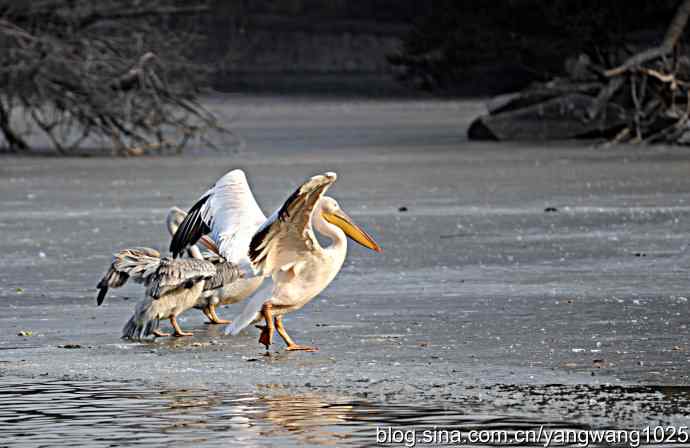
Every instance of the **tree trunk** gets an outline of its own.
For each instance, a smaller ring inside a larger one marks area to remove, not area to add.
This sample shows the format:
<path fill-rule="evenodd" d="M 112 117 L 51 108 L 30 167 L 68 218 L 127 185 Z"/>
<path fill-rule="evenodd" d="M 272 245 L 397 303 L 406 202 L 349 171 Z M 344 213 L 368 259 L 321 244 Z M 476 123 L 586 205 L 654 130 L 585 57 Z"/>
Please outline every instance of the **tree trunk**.
<path fill-rule="evenodd" d="M 10 123 L 10 116 L 4 105 L 0 100 L 0 127 L 7 142 L 10 151 L 15 152 L 28 150 L 28 144 L 12 130 Z"/>

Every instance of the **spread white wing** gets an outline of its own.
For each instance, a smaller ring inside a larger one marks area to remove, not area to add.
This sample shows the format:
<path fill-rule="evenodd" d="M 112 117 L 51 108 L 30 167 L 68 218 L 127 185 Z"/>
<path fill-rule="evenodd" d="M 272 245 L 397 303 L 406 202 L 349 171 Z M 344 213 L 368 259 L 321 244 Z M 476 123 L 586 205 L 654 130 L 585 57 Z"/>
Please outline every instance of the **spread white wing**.
<path fill-rule="evenodd" d="M 202 235 L 209 234 L 217 245 L 220 253 L 228 262 L 239 263 L 246 260 L 250 241 L 253 235 L 266 218 L 257 203 L 247 181 L 245 173 L 239 169 L 231 171 L 219 179 L 193 206 L 177 230 L 171 242 L 170 249 L 174 256 L 178 256 L 188 247 L 196 243 Z"/>
<path fill-rule="evenodd" d="M 312 251 L 319 245 L 312 228 L 312 216 L 316 205 L 327 190 L 337 179 L 336 173 L 329 172 L 322 175 L 314 176 L 300 186 L 285 202 L 258 230 L 251 240 L 249 247 L 249 257 L 255 269 L 264 275 L 270 275 L 277 269 L 288 269 L 304 258 L 304 254 Z"/>

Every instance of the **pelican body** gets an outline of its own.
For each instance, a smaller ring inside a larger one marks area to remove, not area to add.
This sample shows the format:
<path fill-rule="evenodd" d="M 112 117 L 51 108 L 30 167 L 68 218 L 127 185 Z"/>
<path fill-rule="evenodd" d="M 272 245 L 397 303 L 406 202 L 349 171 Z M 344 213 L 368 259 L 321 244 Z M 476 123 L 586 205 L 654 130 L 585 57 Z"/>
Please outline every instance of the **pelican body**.
<path fill-rule="evenodd" d="M 253 294 L 260 286 L 263 281 L 263 277 L 256 276 L 249 278 L 240 278 L 228 284 L 223 285 L 216 289 L 202 291 L 197 301 L 192 307 L 201 310 L 208 319 L 208 324 L 227 324 L 231 321 L 220 319 L 216 313 L 217 306 L 238 303 Z M 167 227 L 171 235 L 174 236 L 181 224 L 187 216 L 187 213 L 176 207 L 170 209 L 166 221 Z M 203 254 L 195 244 L 186 249 L 190 257 L 197 259 L 208 259 L 209 257 Z M 200 240 L 205 246 L 214 252 L 218 252 L 217 246 L 209 240 L 204 241 L 202 236 Z M 254 231 L 257 229 L 249 229 L 249 231 Z"/>
<path fill-rule="evenodd" d="M 135 282 L 142 283 L 146 286 L 145 298 L 138 303 L 134 313 L 123 329 L 123 338 L 140 339 L 150 336 L 170 336 L 158 330 L 160 319 L 169 319 L 174 330 L 174 336 L 191 336 L 192 333 L 182 331 L 177 321 L 177 316 L 196 305 L 203 291 L 212 291 L 241 277 L 241 273 L 237 266 L 218 258 L 211 260 L 188 259 L 176 260 L 161 256 L 159 252 L 150 248 L 143 247 L 122 250 L 114 255 L 113 260 L 108 270 L 96 287 L 100 290 L 97 299 L 97 304 L 101 305 L 106 296 L 108 289 L 123 286 L 131 277 Z"/>
<path fill-rule="evenodd" d="M 271 303 L 274 315 L 278 316 L 298 310 L 326 288 L 333 280 L 343 265 L 347 254 L 347 240 L 344 231 L 324 219 L 323 214 L 327 211 L 338 210 L 339 206 L 335 200 L 329 197 L 324 197 L 319 202 L 312 221 L 315 230 L 332 241 L 330 245 L 324 248 L 319 245 L 318 241 L 314 240 L 312 250 L 303 252 L 298 262 L 277 267 L 270 270 L 274 285 L 272 296 L 267 303 Z M 259 252 L 252 252 L 256 260 L 261 256 Z M 256 247 L 261 244 L 258 237 Z"/>
<path fill-rule="evenodd" d="M 174 331 L 174 337 L 192 336 L 193 332 L 186 332 L 181 329 L 177 320 L 177 316 L 194 306 L 204 287 L 204 281 L 197 281 L 190 284 L 189 288 L 181 288 L 173 293 L 169 293 L 157 298 L 152 297 L 148 295 L 136 305 L 135 312 L 122 329 L 122 339 L 140 340 L 149 336 L 162 337 L 170 336 L 170 333 L 164 333 L 158 329 L 160 320 L 169 319 Z"/>
<path fill-rule="evenodd" d="M 242 312 L 225 331 L 234 336 L 251 323 L 265 320 L 259 342 L 269 348 L 275 329 L 287 344 L 287 350 L 314 350 L 314 348 L 297 344 L 289 336 L 281 320 L 285 314 L 298 310 L 315 297 L 331 283 L 341 268 L 347 253 L 347 236 L 373 251 L 382 252 L 380 246 L 363 230 L 355 225 L 334 199 L 323 195 L 337 179 L 336 173 L 330 172 L 313 177 L 299 187 L 271 217 L 266 220 L 250 238 L 246 255 L 256 275 L 260 277 L 271 277 L 272 283 L 255 294 L 249 301 Z M 230 225 L 209 212 L 197 226 L 186 226 L 198 230 L 175 236 L 171 248 L 174 255 L 195 242 L 201 235 L 208 233 L 218 246 L 223 256 L 223 238 L 235 234 L 237 225 L 242 223 L 239 218 Z M 320 245 L 314 233 L 314 229 L 332 241 L 326 248 Z M 221 212 L 225 206 L 220 200 L 215 206 L 215 212 Z M 239 170 L 235 170 L 225 176 L 236 175 Z M 231 206 L 237 201 L 230 201 Z"/>
<path fill-rule="evenodd" d="M 258 273 L 272 276 L 273 288 L 269 297 L 252 299 L 240 316 L 226 331 L 231 334 L 237 334 L 244 326 L 262 319 L 266 321 L 258 341 L 268 349 L 272 342 L 274 328 L 285 341 L 288 350 L 299 350 L 312 351 L 316 348 L 296 344 L 288 334 L 282 321 L 284 314 L 298 310 L 324 290 L 334 279 L 341 268 L 347 255 L 347 236 L 373 251 L 382 252 L 380 246 L 343 211 L 335 199 L 323 195 L 337 179 L 336 173 L 330 172 L 313 177 L 297 189 L 284 204 L 262 227 L 254 236 L 250 244 L 250 258 Z M 332 244 L 323 248 L 315 237 L 313 229 L 329 239 Z"/>

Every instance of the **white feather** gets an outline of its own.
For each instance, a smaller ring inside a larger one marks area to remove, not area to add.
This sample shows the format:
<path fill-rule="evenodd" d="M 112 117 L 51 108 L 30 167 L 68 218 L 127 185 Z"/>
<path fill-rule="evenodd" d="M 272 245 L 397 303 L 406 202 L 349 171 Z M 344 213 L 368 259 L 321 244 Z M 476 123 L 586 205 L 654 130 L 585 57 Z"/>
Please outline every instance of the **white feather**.
<path fill-rule="evenodd" d="M 259 313 L 263 305 L 271 299 L 273 287 L 273 281 L 268 279 L 263 282 L 261 287 L 256 291 L 246 304 L 240 315 L 234 318 L 232 323 L 226 327 L 225 334 L 236 335 L 241 331 L 252 323 L 260 319 Z"/>
<path fill-rule="evenodd" d="M 230 262 L 237 263 L 246 260 L 249 243 L 257 228 L 266 221 L 266 217 L 259 207 L 249 186 L 245 173 L 240 169 L 236 169 L 229 172 L 218 180 L 213 187 L 202 196 L 210 196 L 201 210 L 202 219 L 211 229 L 211 237 L 218 245 L 221 255 Z"/>

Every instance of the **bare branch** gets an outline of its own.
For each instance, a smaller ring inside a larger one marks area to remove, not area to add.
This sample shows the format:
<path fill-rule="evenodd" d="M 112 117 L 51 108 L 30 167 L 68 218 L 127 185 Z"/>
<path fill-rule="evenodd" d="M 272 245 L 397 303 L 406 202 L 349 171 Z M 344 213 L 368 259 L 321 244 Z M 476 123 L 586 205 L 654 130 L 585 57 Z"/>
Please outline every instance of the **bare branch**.
<path fill-rule="evenodd" d="M 175 0 L 150 0 L 144 4 L 137 0 L 106 0 L 99 2 L 84 0 L 38 0 L 30 2 L 19 2 L 0 16 L 0 39 L 4 47 L 0 55 L 0 99 L 5 105 L 0 114 L 0 130 L 9 148 L 26 149 L 27 145 L 14 128 L 10 118 L 15 109 L 35 128 L 44 133 L 58 152 L 67 153 L 92 138 L 105 138 L 113 142 L 113 153 L 127 154 L 155 151 L 177 151 L 191 139 L 200 138 L 208 131 L 223 129 L 215 117 L 194 99 L 203 82 L 205 73 L 202 68 L 190 61 L 191 50 L 184 46 L 195 42 L 195 36 L 187 31 L 166 31 L 162 19 L 171 15 L 207 12 L 206 1 L 196 0 L 180 7 Z"/>
<path fill-rule="evenodd" d="M 111 20 L 119 20 L 143 18 L 152 16 L 157 17 L 163 16 L 182 15 L 207 12 L 209 9 L 208 5 L 201 5 L 180 7 L 170 6 L 166 7 L 157 5 L 150 7 L 128 10 L 124 10 L 120 9 L 106 12 L 96 11 L 80 19 L 76 25 L 80 28 L 86 28 L 100 21 Z"/>
<path fill-rule="evenodd" d="M 668 28 L 662 44 L 658 47 L 646 50 L 633 56 L 617 67 L 605 71 L 605 76 L 610 77 L 619 75 L 635 67 L 641 66 L 642 64 L 652 60 L 666 55 L 672 52 L 684 30 L 690 16 L 690 0 L 684 0 L 678 8 L 674 17 Z"/>

